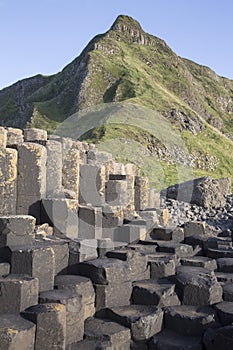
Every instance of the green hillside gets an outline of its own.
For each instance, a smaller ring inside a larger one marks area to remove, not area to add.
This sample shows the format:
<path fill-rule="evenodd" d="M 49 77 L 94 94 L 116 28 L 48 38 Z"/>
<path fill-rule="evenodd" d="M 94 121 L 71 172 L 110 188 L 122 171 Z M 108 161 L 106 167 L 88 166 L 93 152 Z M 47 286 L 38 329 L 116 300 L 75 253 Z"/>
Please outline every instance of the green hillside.
<path fill-rule="evenodd" d="M 0 121 L 1 125 L 21 127 L 30 126 L 44 128 L 53 133 L 59 125 L 70 116 L 81 110 L 104 104 L 125 102 L 124 104 L 137 105 L 156 112 L 174 125 L 179 136 L 185 143 L 190 158 L 179 159 L 179 165 L 186 167 L 191 164 L 193 177 L 208 174 L 214 177 L 232 176 L 233 132 L 233 81 L 216 75 L 213 71 L 188 60 L 179 57 L 169 48 L 163 40 L 144 32 L 139 23 L 127 16 L 119 16 L 107 33 L 95 37 L 87 46 L 79 56 L 59 73 L 50 77 L 38 76 L 26 79 L 0 91 Z M 149 176 L 152 184 L 157 179 L 156 187 L 164 187 L 164 177 L 169 184 L 177 182 L 177 151 L 172 156 L 153 133 L 139 125 L 130 126 L 115 120 L 113 124 L 99 127 L 83 135 L 91 141 L 98 143 L 100 148 L 113 152 L 121 160 L 129 161 L 132 155 L 130 150 L 128 155 L 123 152 L 119 140 L 126 138 L 131 141 L 132 151 L 135 147 L 134 142 L 142 144 L 143 148 L 150 152 L 150 162 L 146 160 L 142 161 L 140 165 L 143 172 Z M 149 117 L 142 109 L 139 114 L 149 126 L 152 120 L 145 120 Z M 115 143 L 108 144 L 111 139 L 116 139 Z"/>

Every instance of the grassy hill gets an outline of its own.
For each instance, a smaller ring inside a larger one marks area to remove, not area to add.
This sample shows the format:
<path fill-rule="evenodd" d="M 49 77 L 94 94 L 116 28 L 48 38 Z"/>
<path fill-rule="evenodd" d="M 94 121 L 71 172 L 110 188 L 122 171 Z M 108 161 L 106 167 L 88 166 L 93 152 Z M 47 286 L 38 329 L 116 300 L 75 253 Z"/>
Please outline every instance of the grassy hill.
<path fill-rule="evenodd" d="M 91 131 L 84 133 L 84 137 L 99 144 L 100 148 L 110 151 L 123 161 L 132 160 L 135 149 L 135 142 L 142 145 L 144 151 L 139 149 L 137 153 L 148 153 L 149 160 L 142 160 L 140 164 L 142 171 L 150 177 L 151 183 L 159 187 L 173 183 L 177 181 L 177 165 L 188 168 L 191 163 L 192 176 L 209 175 L 215 177 L 232 176 L 233 132 L 233 81 L 219 76 L 209 69 L 176 55 L 163 40 L 144 32 L 139 23 L 128 16 L 119 16 L 107 33 L 95 37 L 87 46 L 79 56 L 59 73 L 48 77 L 38 76 L 23 80 L 0 91 L 0 124 L 21 127 L 30 126 L 44 128 L 52 133 L 66 118 L 84 109 L 87 116 L 91 107 L 99 105 L 103 106 L 102 113 L 106 113 L 110 103 L 121 103 L 139 106 L 140 123 L 132 122 L 133 126 L 122 124 L 117 113 L 113 124 L 99 126 L 97 122 L 95 130 L 90 123 Z M 172 154 L 155 134 L 156 125 L 153 130 L 145 129 L 145 124 L 150 126 L 152 118 L 148 110 L 154 111 L 174 126 L 179 139 L 184 141 L 188 156 L 183 156 L 179 147 Z M 129 141 L 125 142 L 131 150 L 122 150 L 122 139 Z M 190 173 L 183 177 L 190 178 Z M 127 114 L 131 110 L 126 107 Z M 186 175 L 186 170 L 180 172 Z M 92 116 L 96 119 L 96 112 Z M 135 163 L 139 161 L 136 156 Z M 142 118 L 145 123 L 141 123 Z"/>

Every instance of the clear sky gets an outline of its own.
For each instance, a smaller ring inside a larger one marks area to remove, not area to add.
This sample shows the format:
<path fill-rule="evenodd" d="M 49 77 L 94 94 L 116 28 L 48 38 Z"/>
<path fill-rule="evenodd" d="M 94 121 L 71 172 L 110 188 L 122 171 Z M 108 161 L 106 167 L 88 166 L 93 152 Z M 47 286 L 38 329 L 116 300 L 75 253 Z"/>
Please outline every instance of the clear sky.
<path fill-rule="evenodd" d="M 207 65 L 220 75 L 233 79 L 233 0 L 227 0 L 81 0 L 0 0 L 0 89 L 13 83 L 23 78 L 29 77 L 39 73 L 46 75 L 52 74 L 57 72 L 79 55 L 82 50 L 94 35 L 107 31 L 119 13 L 129 15 L 140 22 L 145 31 L 165 40 L 170 47 L 180 56 L 192 59 L 198 63 Z"/>

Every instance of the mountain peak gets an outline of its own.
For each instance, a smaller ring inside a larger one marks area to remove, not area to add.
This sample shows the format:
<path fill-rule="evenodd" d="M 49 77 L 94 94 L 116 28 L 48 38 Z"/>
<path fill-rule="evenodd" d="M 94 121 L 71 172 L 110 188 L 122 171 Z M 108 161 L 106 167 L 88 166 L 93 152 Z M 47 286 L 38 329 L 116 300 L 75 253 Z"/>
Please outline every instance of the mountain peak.
<path fill-rule="evenodd" d="M 151 45 L 151 39 L 149 35 L 145 33 L 141 26 L 139 22 L 136 21 L 136 20 L 129 16 L 123 15 L 119 15 L 113 24 L 110 29 L 110 33 L 112 31 L 116 33 L 117 34 L 121 35 L 122 39 L 125 40 L 130 43 L 135 43 L 146 45 Z"/>
<path fill-rule="evenodd" d="M 143 32 L 143 30 L 139 22 L 138 22 L 131 17 L 129 16 L 123 15 L 119 15 L 116 19 L 111 28 L 111 30 L 123 32 L 125 31 L 129 31 L 129 29 L 134 30 L 139 30 Z"/>

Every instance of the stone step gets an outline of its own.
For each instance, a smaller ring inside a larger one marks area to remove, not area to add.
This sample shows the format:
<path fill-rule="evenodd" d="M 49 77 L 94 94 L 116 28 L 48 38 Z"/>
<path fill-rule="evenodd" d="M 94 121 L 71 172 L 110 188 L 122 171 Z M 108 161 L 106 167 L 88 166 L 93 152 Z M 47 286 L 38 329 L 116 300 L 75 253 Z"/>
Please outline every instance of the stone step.
<path fill-rule="evenodd" d="M 195 257 L 187 258 L 182 258 L 181 260 L 181 264 L 185 266 L 201 267 L 212 270 L 217 270 L 217 265 L 216 260 L 207 257 L 201 256 L 193 256 Z"/>
<path fill-rule="evenodd" d="M 155 305 L 160 307 L 176 305 L 180 304 L 179 298 L 175 292 L 175 284 L 173 284 L 168 280 L 164 278 L 154 280 L 152 279 L 133 283 L 132 302 L 134 304 L 151 305 Z"/>
<path fill-rule="evenodd" d="M 149 346 L 149 350 L 203 350 L 202 341 L 202 337 L 194 337 L 181 335 L 172 331 L 168 330 L 163 330 L 163 331 L 153 337 L 152 341 L 151 341 Z"/>
<path fill-rule="evenodd" d="M 113 347 L 109 349 L 114 349 L 129 350 L 130 346 L 131 336 L 129 328 L 123 326 L 115 322 L 109 320 L 94 318 L 88 318 L 85 322 L 85 339 L 93 341 L 96 343 L 101 342 L 110 342 Z"/>
<path fill-rule="evenodd" d="M 221 326 L 218 320 L 216 311 L 212 308 L 208 307 L 190 306 L 185 305 L 176 306 L 166 307 L 164 316 L 165 320 L 164 324 L 165 328 L 186 336 L 202 336 L 207 328 L 216 328 Z"/>
<path fill-rule="evenodd" d="M 130 305 L 121 307 L 111 308 L 107 310 L 107 317 L 112 320 L 126 327 L 130 328 L 131 332 L 131 338 L 135 341 L 141 341 L 149 339 L 154 335 L 160 332 L 162 328 L 163 324 L 163 313 L 162 309 L 155 306 L 141 305 Z"/>
<path fill-rule="evenodd" d="M 172 282 L 176 284 L 177 289 L 177 293 L 181 301 L 185 305 L 201 305 L 199 306 L 211 305 L 220 302 L 222 299 L 222 289 L 221 285 L 217 281 L 217 279 L 213 272 L 207 269 L 202 268 L 198 267 L 186 266 L 177 267 L 176 275 L 168 277 Z"/>
<path fill-rule="evenodd" d="M 33 350 L 35 343 L 35 336 L 36 328 L 35 324 L 26 320 L 20 316 L 15 314 L 10 314 L 8 315 L 1 315 L 0 320 L 0 347 L 2 350 L 6 350 L 28 349 Z M 44 343 L 44 348 L 46 347 L 46 343 Z"/>

